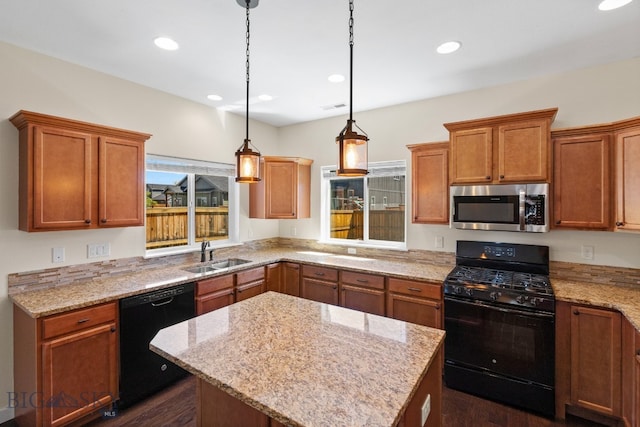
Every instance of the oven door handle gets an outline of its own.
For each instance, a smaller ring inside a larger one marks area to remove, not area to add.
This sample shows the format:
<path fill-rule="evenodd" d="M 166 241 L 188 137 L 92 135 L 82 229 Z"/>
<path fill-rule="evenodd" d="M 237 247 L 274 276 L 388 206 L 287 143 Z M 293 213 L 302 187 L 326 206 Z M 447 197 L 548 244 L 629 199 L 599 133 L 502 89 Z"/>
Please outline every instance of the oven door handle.
<path fill-rule="evenodd" d="M 479 301 L 472 301 L 461 299 L 449 297 L 444 297 L 445 305 L 447 301 L 451 301 L 463 304 L 477 306 L 494 310 L 507 313 L 514 313 L 534 317 L 550 319 L 554 319 L 555 315 L 554 313 L 540 312 L 535 312 L 520 310 L 516 308 L 506 308 L 484 303 Z M 445 316 L 446 314 L 446 305 L 445 307 Z"/>

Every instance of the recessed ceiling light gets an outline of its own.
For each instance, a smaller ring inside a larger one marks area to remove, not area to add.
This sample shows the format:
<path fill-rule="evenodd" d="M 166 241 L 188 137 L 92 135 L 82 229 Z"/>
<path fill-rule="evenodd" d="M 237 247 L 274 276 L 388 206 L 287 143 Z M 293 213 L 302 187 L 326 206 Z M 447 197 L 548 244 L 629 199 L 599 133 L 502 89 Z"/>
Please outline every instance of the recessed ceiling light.
<path fill-rule="evenodd" d="M 266 94 L 262 94 L 258 96 L 258 99 L 261 101 L 269 101 L 273 100 L 273 97 L 270 95 Z"/>
<path fill-rule="evenodd" d="M 211 94 L 207 96 L 208 99 L 214 101 L 221 101 L 223 98 L 220 96 L 215 94 Z"/>
<path fill-rule="evenodd" d="M 628 4 L 633 0 L 604 0 L 599 4 L 598 9 L 602 11 L 607 11 L 619 8 Z"/>
<path fill-rule="evenodd" d="M 461 43 L 457 41 L 450 41 L 443 43 L 437 47 L 436 51 L 441 54 L 448 54 L 456 51 L 461 47 Z"/>
<path fill-rule="evenodd" d="M 154 39 L 154 41 L 155 45 L 160 48 L 166 50 L 177 50 L 179 47 L 178 43 L 172 39 L 167 37 L 158 37 Z"/>
<path fill-rule="evenodd" d="M 328 81 L 334 83 L 339 83 L 344 81 L 345 79 L 345 77 L 343 75 L 339 74 L 333 74 L 328 77 Z"/>

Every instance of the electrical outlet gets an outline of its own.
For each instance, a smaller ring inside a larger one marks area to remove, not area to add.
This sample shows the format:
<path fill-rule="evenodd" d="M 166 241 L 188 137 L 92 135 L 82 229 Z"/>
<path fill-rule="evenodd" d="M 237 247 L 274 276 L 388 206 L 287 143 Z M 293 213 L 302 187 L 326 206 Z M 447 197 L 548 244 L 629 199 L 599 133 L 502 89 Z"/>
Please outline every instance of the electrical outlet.
<path fill-rule="evenodd" d="M 357 252 L 356 248 L 347 248 L 347 253 L 350 254 L 355 255 Z"/>
<path fill-rule="evenodd" d="M 444 246 L 444 237 L 442 236 L 436 236 L 435 239 L 435 243 L 434 241 L 435 248 L 443 248 Z"/>
<path fill-rule="evenodd" d="M 421 426 L 424 426 L 427 420 L 430 413 L 431 405 L 431 398 L 430 394 L 428 394 L 422 406 L 421 411 Z"/>
<path fill-rule="evenodd" d="M 588 245 L 582 245 L 581 250 L 581 255 L 583 259 L 592 260 L 594 259 L 594 246 Z"/>
<path fill-rule="evenodd" d="M 87 258 L 105 257 L 110 255 L 110 247 L 109 243 L 100 243 L 96 244 L 87 244 Z"/>
<path fill-rule="evenodd" d="M 52 248 L 52 262 L 55 263 L 60 263 L 64 262 L 65 256 L 65 251 L 64 247 L 54 247 L 56 248 Z"/>

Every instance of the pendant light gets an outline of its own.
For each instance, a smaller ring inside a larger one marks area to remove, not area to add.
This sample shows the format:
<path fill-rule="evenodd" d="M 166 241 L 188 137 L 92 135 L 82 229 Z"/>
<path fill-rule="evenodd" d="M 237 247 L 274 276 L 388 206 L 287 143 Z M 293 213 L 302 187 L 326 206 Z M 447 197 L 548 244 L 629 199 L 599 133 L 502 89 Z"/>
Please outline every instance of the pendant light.
<path fill-rule="evenodd" d="M 368 173 L 367 166 L 368 168 L 367 160 L 368 150 L 367 143 L 369 139 L 365 132 L 356 125 L 352 117 L 353 109 L 353 23 L 353 0 L 349 0 L 349 7 L 350 12 L 349 23 L 350 70 L 350 85 L 349 118 L 345 127 L 336 138 L 336 141 L 339 145 L 339 166 L 337 171 L 337 175 L 346 176 L 362 176 Z M 353 130 L 353 126 L 363 134 L 359 134 Z"/>
<path fill-rule="evenodd" d="M 246 8 L 246 137 L 242 146 L 235 153 L 237 164 L 235 181 L 241 183 L 255 183 L 260 181 L 260 155 L 259 151 L 250 149 L 252 145 L 249 136 L 249 93 L 250 71 L 250 63 L 249 59 L 250 49 L 250 9 L 255 8 L 258 4 L 260 0 L 235 0 L 239 5 Z"/>

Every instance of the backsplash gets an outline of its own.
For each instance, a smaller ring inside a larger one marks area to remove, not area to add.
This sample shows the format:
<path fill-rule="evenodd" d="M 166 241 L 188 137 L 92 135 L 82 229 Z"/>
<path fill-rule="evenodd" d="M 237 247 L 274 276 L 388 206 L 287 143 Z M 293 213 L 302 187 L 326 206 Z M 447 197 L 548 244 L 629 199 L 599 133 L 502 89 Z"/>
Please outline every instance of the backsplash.
<path fill-rule="evenodd" d="M 187 265 L 199 262 L 200 252 L 152 258 L 134 257 L 25 272 L 8 274 L 9 294 L 67 285 L 74 282 L 85 281 L 150 269 L 172 265 Z M 550 261 L 551 279 L 561 279 L 570 281 L 620 285 L 625 286 L 640 286 L 640 269 L 600 266 Z M 292 248 L 339 254 L 345 254 L 347 249 L 343 246 L 324 244 L 308 239 L 273 238 L 246 242 L 241 246 L 215 249 L 215 256 L 218 258 L 230 256 L 239 249 L 245 250 L 261 250 L 279 248 Z M 357 247 L 357 256 L 379 258 L 390 260 L 422 262 L 453 267 L 455 263 L 455 254 L 448 252 L 420 250 L 402 251 Z"/>

